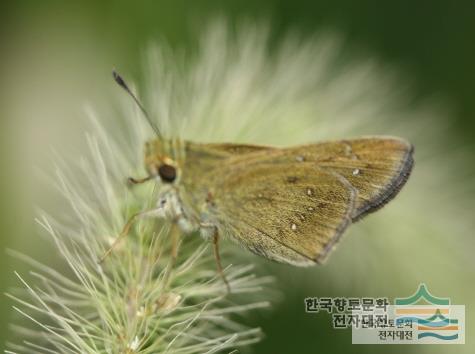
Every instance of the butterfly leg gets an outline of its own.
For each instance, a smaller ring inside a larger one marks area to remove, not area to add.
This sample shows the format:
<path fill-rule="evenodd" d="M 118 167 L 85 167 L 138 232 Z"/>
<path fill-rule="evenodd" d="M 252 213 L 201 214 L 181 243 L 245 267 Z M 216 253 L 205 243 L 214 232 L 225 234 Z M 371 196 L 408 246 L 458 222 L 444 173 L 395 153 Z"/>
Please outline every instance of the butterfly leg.
<path fill-rule="evenodd" d="M 213 224 L 209 222 L 201 222 L 199 230 L 202 237 L 206 240 L 213 242 L 213 248 L 218 272 L 223 281 L 226 286 L 228 294 L 231 290 L 230 285 L 225 276 L 221 262 L 221 259 L 219 251 L 219 233 L 217 227 Z"/>
<path fill-rule="evenodd" d="M 225 276 L 222 265 L 219 250 L 219 234 L 217 229 L 215 226 L 215 231 L 213 237 L 213 246 L 216 263 L 218 272 L 226 286 L 227 292 L 228 293 L 232 292 L 231 291 L 230 285 Z"/>
<path fill-rule="evenodd" d="M 154 177 L 152 176 L 151 175 L 146 177 L 138 179 L 131 177 L 128 178 L 127 181 L 128 184 L 131 185 L 141 184 L 146 182 L 152 179 Z"/>
<path fill-rule="evenodd" d="M 162 283 L 163 290 L 166 290 L 169 284 L 171 274 L 175 266 L 178 253 L 179 244 L 180 232 L 179 228 L 176 222 L 172 222 L 171 229 L 170 231 L 171 235 L 171 254 L 170 259 L 167 266 Z"/>
<path fill-rule="evenodd" d="M 105 259 L 113 250 L 117 246 L 119 242 L 127 236 L 133 224 L 137 219 L 149 217 L 156 217 L 160 216 L 161 209 L 153 209 L 141 212 L 132 215 L 125 225 L 123 229 L 119 235 L 114 241 L 110 247 L 99 260 L 99 263 L 102 263 Z"/>

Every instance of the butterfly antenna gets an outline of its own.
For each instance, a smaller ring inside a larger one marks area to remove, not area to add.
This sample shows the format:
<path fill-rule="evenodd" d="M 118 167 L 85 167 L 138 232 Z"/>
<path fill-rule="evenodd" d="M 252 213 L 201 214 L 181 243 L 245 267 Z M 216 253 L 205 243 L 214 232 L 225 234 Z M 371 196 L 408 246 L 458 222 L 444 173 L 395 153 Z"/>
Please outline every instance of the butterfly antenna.
<path fill-rule="evenodd" d="M 154 124 L 147 112 L 141 103 L 135 95 L 130 89 L 122 77 L 114 70 L 112 72 L 114 80 L 115 80 L 117 84 L 123 88 L 132 98 L 138 106 L 142 112 L 151 127 L 159 138 L 162 138 L 162 135 L 157 125 Z"/>

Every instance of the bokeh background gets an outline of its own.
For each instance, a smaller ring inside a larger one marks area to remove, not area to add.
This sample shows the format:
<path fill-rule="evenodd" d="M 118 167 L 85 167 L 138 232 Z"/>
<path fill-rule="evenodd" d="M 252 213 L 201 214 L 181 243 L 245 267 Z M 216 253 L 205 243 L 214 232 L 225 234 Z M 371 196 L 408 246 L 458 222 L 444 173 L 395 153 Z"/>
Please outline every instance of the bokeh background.
<path fill-rule="evenodd" d="M 451 174 L 463 177 L 454 180 L 461 186 L 447 203 L 457 204 L 459 199 L 470 200 L 474 194 L 473 164 L 475 115 L 475 3 L 468 1 L 300 1 L 261 0 L 257 1 L 85 1 L 77 2 L 20 0 L 0 3 L 0 84 L 1 198 L 0 279 L 3 292 L 15 283 L 13 271 L 27 272 L 28 267 L 7 255 L 6 248 L 17 249 L 45 262 L 55 257 L 51 245 L 39 236 L 34 220 L 36 203 L 55 205 L 55 196 L 42 186 L 40 171 L 51 168 L 52 145 L 63 155 L 76 154 L 84 148 L 85 120 L 81 110 L 83 102 L 92 102 L 95 106 L 108 105 L 104 95 L 111 90 L 110 69 L 115 67 L 140 81 L 143 50 L 151 40 L 165 39 L 174 47 L 194 47 L 196 28 L 204 27 L 216 16 L 226 17 L 231 22 L 243 18 L 269 21 L 273 39 L 294 28 L 307 34 L 330 29 L 343 35 L 348 55 L 355 57 L 370 57 L 397 68 L 404 76 L 414 101 L 436 100 L 448 108 L 444 129 L 448 139 L 439 141 L 448 154 L 461 150 L 465 159 Z M 419 282 L 426 281 L 437 296 L 451 296 L 455 303 L 468 304 L 474 300 L 474 261 L 456 259 L 458 253 L 448 253 L 442 261 L 425 254 L 430 272 L 412 268 L 411 282 L 403 282 L 394 266 L 384 264 L 380 269 L 359 267 L 352 273 L 347 263 L 338 274 L 338 261 L 351 254 L 343 249 L 337 259 L 325 268 L 314 270 L 294 270 L 264 263 L 257 269 L 276 275 L 276 286 L 284 294 L 272 310 L 254 315 L 250 322 L 263 328 L 267 338 L 254 348 L 256 353 L 290 353 L 347 352 L 364 353 L 385 351 L 398 352 L 400 347 L 352 346 L 350 331 L 333 331 L 329 317 L 304 314 L 303 299 L 307 296 L 406 296 L 413 292 Z M 0 303 L 0 335 L 4 341 L 13 334 L 7 331 L 12 304 L 4 297 Z M 447 348 L 411 348 L 411 352 L 433 351 L 442 352 L 473 352 L 472 339 L 467 331 L 467 345 Z M 447 232 L 447 243 L 471 251 L 474 243 L 464 244 Z M 464 262 L 467 267 L 457 267 L 457 273 L 442 272 L 452 262 Z M 468 327 L 474 319 L 467 311 Z M 441 159 L 441 170 L 446 160 Z M 466 213 L 470 218 L 473 208 Z M 444 193 L 435 189 L 432 193 Z"/>

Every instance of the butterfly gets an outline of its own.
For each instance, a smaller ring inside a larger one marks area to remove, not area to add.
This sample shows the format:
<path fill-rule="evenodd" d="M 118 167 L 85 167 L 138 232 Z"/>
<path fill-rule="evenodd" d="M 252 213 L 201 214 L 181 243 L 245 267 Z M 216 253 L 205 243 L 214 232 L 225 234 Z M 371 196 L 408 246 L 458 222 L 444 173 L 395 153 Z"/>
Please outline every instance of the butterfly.
<path fill-rule="evenodd" d="M 126 235 L 132 223 L 136 218 L 153 217 L 169 220 L 184 233 L 198 232 L 205 238 L 213 241 L 219 271 L 222 273 L 218 245 L 219 239 L 224 236 L 256 254 L 271 260 L 296 266 L 308 266 L 324 262 L 334 248 L 349 225 L 382 207 L 396 196 L 407 180 L 414 164 L 412 145 L 401 138 L 380 136 L 330 141 L 285 148 L 266 146 L 225 143 L 204 144 L 163 138 L 158 129 L 148 117 L 145 110 L 119 75 L 114 72 L 115 79 L 134 99 L 142 110 L 159 138 L 147 142 L 145 146 L 145 165 L 148 175 L 142 179 L 129 179 L 134 184 L 155 180 L 159 187 L 158 199 L 155 207 L 134 215 L 124 229 L 122 235 Z"/>

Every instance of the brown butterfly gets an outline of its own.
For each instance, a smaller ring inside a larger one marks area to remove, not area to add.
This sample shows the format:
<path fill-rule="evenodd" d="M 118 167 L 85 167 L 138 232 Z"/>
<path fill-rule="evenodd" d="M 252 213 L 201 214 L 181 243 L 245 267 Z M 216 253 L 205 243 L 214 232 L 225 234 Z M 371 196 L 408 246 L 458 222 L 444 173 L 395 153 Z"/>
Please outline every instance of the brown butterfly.
<path fill-rule="evenodd" d="M 122 235 L 126 235 L 132 222 L 139 217 L 157 217 L 170 220 L 185 233 L 197 231 L 205 238 L 214 240 L 218 269 L 222 273 L 219 260 L 218 241 L 221 236 L 225 236 L 255 253 L 271 260 L 298 266 L 307 266 L 323 262 L 337 243 L 345 230 L 351 223 L 380 208 L 396 196 L 410 175 L 413 164 L 413 146 L 404 140 L 392 137 L 372 137 L 324 142 L 287 148 L 233 144 L 202 144 L 185 141 L 162 139 L 158 128 L 151 122 L 142 106 L 129 89 L 121 77 L 114 72 L 115 80 L 136 100 L 160 138 L 146 143 L 145 164 L 149 175 L 141 180 L 130 179 L 133 184 L 153 180 L 158 183 L 160 192 L 156 207 L 135 215 L 126 226 Z"/>

